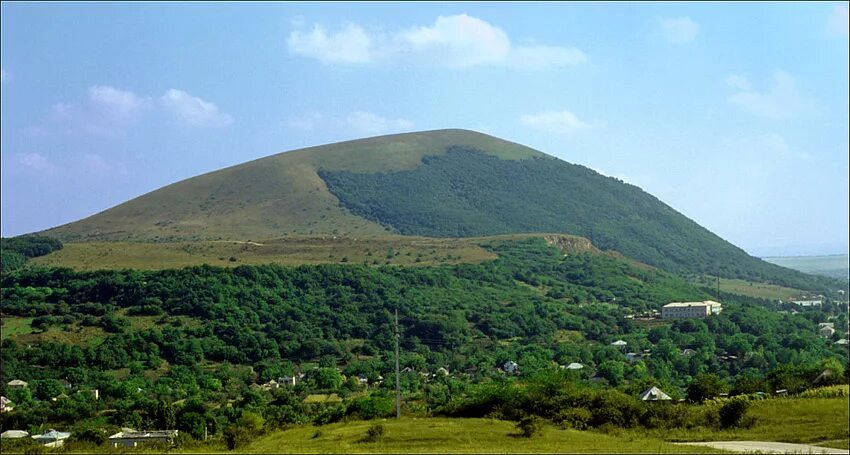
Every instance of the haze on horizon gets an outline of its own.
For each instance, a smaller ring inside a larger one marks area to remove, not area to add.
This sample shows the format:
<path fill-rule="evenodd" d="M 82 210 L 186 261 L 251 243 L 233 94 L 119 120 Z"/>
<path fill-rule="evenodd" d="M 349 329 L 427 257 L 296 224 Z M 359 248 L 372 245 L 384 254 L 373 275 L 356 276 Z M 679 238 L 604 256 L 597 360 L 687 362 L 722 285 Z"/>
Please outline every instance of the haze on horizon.
<path fill-rule="evenodd" d="M 285 150 L 395 132 L 449 128 L 469 128 L 525 145 L 637 185 L 717 234 L 757 256 L 848 253 L 848 134 L 848 85 L 848 2 L 750 4 L 510 3 L 318 4 L 314 3 L 188 4 L 3 3 L 0 7 L 2 83 L 0 158 L 2 169 L 2 236 L 18 235 L 74 221 L 176 181 Z"/>

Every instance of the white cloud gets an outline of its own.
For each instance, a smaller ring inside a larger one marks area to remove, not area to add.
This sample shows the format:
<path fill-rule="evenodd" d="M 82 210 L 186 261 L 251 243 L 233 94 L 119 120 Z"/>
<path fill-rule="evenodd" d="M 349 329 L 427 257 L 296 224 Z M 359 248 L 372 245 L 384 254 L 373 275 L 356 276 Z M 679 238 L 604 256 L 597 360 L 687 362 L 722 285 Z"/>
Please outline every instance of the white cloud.
<path fill-rule="evenodd" d="M 848 7 L 845 5 L 836 5 L 828 19 L 827 28 L 830 34 L 841 36 L 846 36 L 850 30 L 850 16 L 848 13 Z"/>
<path fill-rule="evenodd" d="M 590 128 L 602 126 L 597 123 L 588 123 L 580 119 L 573 113 L 565 110 L 559 111 L 553 111 L 549 110 L 535 114 L 523 114 L 520 118 L 520 123 L 527 127 L 543 131 L 555 133 L 567 134 Z"/>
<path fill-rule="evenodd" d="M 322 123 L 325 118 L 321 112 L 315 111 L 310 111 L 300 115 L 291 117 L 284 122 L 286 126 L 294 130 L 305 131 L 311 131 L 318 127 Z"/>
<path fill-rule="evenodd" d="M 412 122 L 403 118 L 386 118 L 368 111 L 357 110 L 340 117 L 330 117 L 318 111 L 309 111 L 300 115 L 291 117 L 283 123 L 292 130 L 303 131 L 323 130 L 368 135 L 407 131 L 411 130 L 414 126 Z"/>
<path fill-rule="evenodd" d="M 527 46 L 519 46 L 513 49 L 512 55 L 508 63 L 509 65 L 517 68 L 538 70 L 537 69 L 574 66 L 586 62 L 586 55 L 581 51 L 575 48 L 560 47 L 540 45 L 529 45 Z"/>
<path fill-rule="evenodd" d="M 747 88 L 737 87 L 742 90 L 728 97 L 729 102 L 754 115 L 775 119 L 787 118 L 815 113 L 816 109 L 815 102 L 802 94 L 798 91 L 796 81 L 790 74 L 780 69 L 773 72 L 770 88 L 766 91 L 760 92 Z"/>
<path fill-rule="evenodd" d="M 350 113 L 340 122 L 343 126 L 359 134 L 378 134 L 392 132 L 407 131 L 413 129 L 413 123 L 403 118 L 391 119 L 379 116 L 371 112 L 358 110 Z"/>
<path fill-rule="evenodd" d="M 99 113 L 113 121 L 121 122 L 132 121 L 136 120 L 141 113 L 152 106 L 151 99 L 143 98 L 130 91 L 119 90 L 109 86 L 94 86 L 89 88 L 88 93 L 89 96 L 88 101 L 90 106 Z"/>
<path fill-rule="evenodd" d="M 728 75 L 724 80 L 727 86 L 736 89 L 745 91 L 750 90 L 751 86 L 749 80 L 745 77 L 738 75 Z"/>
<path fill-rule="evenodd" d="M 86 154 L 81 157 L 80 161 L 85 171 L 92 174 L 101 175 L 108 175 L 114 168 L 100 156 L 96 154 Z"/>
<path fill-rule="evenodd" d="M 691 42 L 697 35 L 699 31 L 699 24 L 688 17 L 680 17 L 678 18 L 663 18 L 658 20 L 658 33 L 671 44 L 686 44 Z"/>
<path fill-rule="evenodd" d="M 348 24 L 338 32 L 328 32 L 317 23 L 309 32 L 298 30 L 291 32 L 287 43 L 291 54 L 314 58 L 324 63 L 364 63 L 400 61 L 410 64 L 429 62 L 451 68 L 467 68 L 484 65 L 497 65 L 525 69 L 542 69 L 577 65 L 587 60 L 585 54 L 576 48 L 541 45 L 514 45 L 502 29 L 476 17 L 463 14 L 451 16 L 439 16 L 433 24 L 414 27 L 389 34 L 371 33 L 356 24 Z"/>
<path fill-rule="evenodd" d="M 338 32 L 329 34 L 320 25 L 316 24 L 311 31 L 306 33 L 296 30 L 291 33 L 287 42 L 290 52 L 294 54 L 315 58 L 325 63 L 364 63 L 372 60 L 372 38 L 359 26 L 355 24 L 349 24 Z"/>
<path fill-rule="evenodd" d="M 159 100 L 162 107 L 174 117 L 180 123 L 191 126 L 214 127 L 224 127 L 232 124 L 234 120 L 230 115 L 219 111 L 218 107 L 214 104 L 192 95 L 184 91 L 175 89 L 169 89 Z"/>
<path fill-rule="evenodd" d="M 401 33 L 400 40 L 411 52 L 426 54 L 441 60 L 443 64 L 454 67 L 468 67 L 483 64 L 499 63 L 508 60 L 512 46 L 507 34 L 502 30 L 480 19 L 463 14 L 449 17 L 440 16 L 433 25 L 417 27 Z"/>
<path fill-rule="evenodd" d="M 62 125 L 66 132 L 83 132 L 91 134 L 112 137 L 121 136 L 128 125 L 138 122 L 145 112 L 152 108 L 153 104 L 149 98 L 140 96 L 131 91 L 127 91 L 104 85 L 89 87 L 87 99 L 80 104 L 68 103 L 56 103 L 51 108 L 52 120 Z M 46 127 L 34 127 L 46 131 Z"/>
<path fill-rule="evenodd" d="M 33 153 L 21 153 L 17 155 L 18 161 L 20 164 L 31 170 L 42 173 L 50 174 L 54 173 L 59 169 L 54 164 L 41 154 L 32 152 Z"/>

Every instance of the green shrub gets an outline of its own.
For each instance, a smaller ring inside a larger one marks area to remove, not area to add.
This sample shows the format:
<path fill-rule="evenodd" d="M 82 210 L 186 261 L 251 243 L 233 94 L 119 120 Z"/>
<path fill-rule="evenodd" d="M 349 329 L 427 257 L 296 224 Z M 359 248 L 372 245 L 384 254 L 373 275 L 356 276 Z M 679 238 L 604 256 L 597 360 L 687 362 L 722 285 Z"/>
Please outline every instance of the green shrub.
<path fill-rule="evenodd" d="M 718 412 L 720 424 L 724 428 L 730 428 L 738 426 L 741 422 L 749 406 L 749 402 L 744 400 L 734 399 L 730 399 L 720 407 Z"/>
<path fill-rule="evenodd" d="M 534 415 L 526 415 L 519 419 L 516 425 L 516 427 L 519 432 L 518 436 L 526 438 L 530 438 L 539 434 L 542 426 L 540 418 Z"/>
<path fill-rule="evenodd" d="M 363 442 L 375 442 L 381 439 L 385 433 L 385 429 L 383 424 L 373 424 L 368 428 L 366 436 L 363 440 Z"/>
<path fill-rule="evenodd" d="M 839 384 L 830 386 L 820 387 L 803 391 L 798 396 L 801 398 L 830 398 L 847 397 L 850 393 L 847 392 L 850 388 L 847 384 Z"/>
<path fill-rule="evenodd" d="M 590 410 L 580 407 L 568 408 L 561 410 L 553 416 L 553 422 L 564 427 L 568 427 L 579 430 L 583 430 L 587 429 L 592 418 L 592 414 Z"/>
<path fill-rule="evenodd" d="M 223 437 L 228 450 L 233 450 L 245 446 L 250 443 L 253 436 L 252 432 L 247 428 L 240 425 L 231 425 L 224 430 Z"/>

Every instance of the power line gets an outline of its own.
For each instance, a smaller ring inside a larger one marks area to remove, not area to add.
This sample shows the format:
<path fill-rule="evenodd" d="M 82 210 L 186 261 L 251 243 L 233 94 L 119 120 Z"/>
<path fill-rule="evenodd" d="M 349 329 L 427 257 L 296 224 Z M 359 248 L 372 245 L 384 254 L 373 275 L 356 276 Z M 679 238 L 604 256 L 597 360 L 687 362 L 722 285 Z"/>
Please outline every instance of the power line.
<path fill-rule="evenodd" d="M 395 322 L 394 326 L 395 334 L 395 361 L 396 383 L 396 409 L 397 419 L 400 419 L 401 414 L 401 410 L 400 405 L 401 405 L 400 382 L 400 371 L 399 348 L 399 340 L 400 336 L 398 326 L 398 310 L 396 307 L 395 314 Z"/>

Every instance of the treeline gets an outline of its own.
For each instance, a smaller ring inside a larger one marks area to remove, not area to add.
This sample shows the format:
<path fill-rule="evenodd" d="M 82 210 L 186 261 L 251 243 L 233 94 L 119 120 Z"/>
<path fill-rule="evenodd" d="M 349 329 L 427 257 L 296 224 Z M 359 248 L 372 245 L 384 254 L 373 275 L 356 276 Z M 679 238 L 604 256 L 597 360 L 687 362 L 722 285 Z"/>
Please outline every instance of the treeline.
<path fill-rule="evenodd" d="M 63 245 L 58 239 L 43 236 L 27 235 L 18 237 L 6 238 L 0 238 L 0 273 L 13 271 L 23 266 L 29 258 L 46 255 L 54 251 L 62 249 Z"/>
<path fill-rule="evenodd" d="M 490 372 L 510 359 L 521 364 L 524 371 L 540 369 L 551 363 L 584 363 L 613 386 L 648 377 L 679 388 L 700 372 L 715 372 L 729 378 L 751 370 L 760 374 L 787 363 L 804 364 L 835 356 L 846 363 L 846 351 L 817 336 L 817 322 L 825 322 L 833 310 L 842 328 L 840 307 L 813 311 L 809 318 L 780 314 L 757 305 L 727 301 L 723 314 L 703 320 L 682 320 L 648 327 L 625 316 L 657 308 L 670 301 L 703 300 L 710 296 L 681 279 L 660 271 L 638 268 L 614 258 L 588 254 L 564 256 L 538 239 L 489 245 L 500 258 L 483 264 L 413 268 L 329 265 L 289 268 L 272 265 L 220 268 L 205 266 L 180 270 L 75 272 L 67 269 L 26 268 L 2 278 L 2 314 L 31 318 L 32 331 L 61 330 L 79 337 L 97 328 L 103 335 L 101 343 L 37 343 L 8 357 L 2 366 L 2 378 L 59 378 L 70 369 L 113 370 L 137 361 L 145 370 L 155 370 L 163 363 L 189 366 L 210 362 L 245 364 L 312 361 L 324 357 L 358 365 L 357 357 L 388 359 L 393 345 L 393 310 L 400 309 L 402 347 L 412 368 L 448 368 L 452 371 Z M 641 355 L 627 360 L 621 350 L 609 344 L 619 338 L 628 341 L 628 350 Z M 376 375 L 388 369 L 381 363 L 370 367 Z"/>
<path fill-rule="evenodd" d="M 389 227 L 403 234 L 439 237 L 463 237 L 532 232 L 561 232 L 587 237 L 600 249 L 619 251 L 629 257 L 675 273 L 716 274 L 725 277 L 770 282 L 801 289 L 847 287 L 846 282 L 808 275 L 774 265 L 753 257 L 705 229 L 639 188 L 599 174 L 585 167 L 551 159 L 502 160 L 467 147 L 450 147 L 446 154 L 425 157 L 421 166 L 408 171 L 369 174 L 365 173 L 319 171 L 331 192 L 352 212 Z"/>

